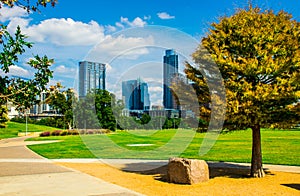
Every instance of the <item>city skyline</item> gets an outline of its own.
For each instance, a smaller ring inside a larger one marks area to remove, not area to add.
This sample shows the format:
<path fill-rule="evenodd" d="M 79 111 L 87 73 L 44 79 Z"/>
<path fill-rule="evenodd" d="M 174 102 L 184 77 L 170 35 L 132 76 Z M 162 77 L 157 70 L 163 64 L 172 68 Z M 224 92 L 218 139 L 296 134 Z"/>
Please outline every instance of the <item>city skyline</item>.
<path fill-rule="evenodd" d="M 122 89 L 122 95 L 121 100 L 123 100 L 126 109 L 133 110 L 149 110 L 153 106 L 164 106 L 165 109 L 178 109 L 175 103 L 174 95 L 170 88 L 172 82 L 174 78 L 179 74 L 178 70 L 179 66 L 179 61 L 177 53 L 174 49 L 167 49 L 164 56 L 162 56 L 161 67 L 163 73 L 162 77 L 161 90 L 162 99 L 160 100 L 160 104 L 151 104 L 149 91 L 148 88 L 149 86 L 138 74 L 137 79 L 123 80 L 121 81 Z M 104 89 L 106 87 L 100 87 L 100 78 L 101 74 L 96 74 L 96 69 L 92 69 L 96 65 L 100 64 L 106 67 L 106 65 L 96 62 L 92 62 L 84 61 L 79 63 L 79 67 L 80 67 L 78 84 L 79 90 L 79 97 L 84 97 L 88 91 L 92 90 L 92 85 L 96 90 L 97 88 Z M 99 77 L 99 83 L 97 87 L 96 84 L 89 84 L 95 82 L 96 75 Z M 102 84 L 106 84 L 105 78 L 102 78 Z M 106 76 L 105 69 L 104 70 L 104 76 Z M 94 72 L 95 77 L 91 78 L 93 75 Z"/>
<path fill-rule="evenodd" d="M 24 62 L 32 57 L 32 54 L 46 55 L 56 61 L 51 68 L 54 72 L 54 76 L 49 85 L 55 85 L 58 81 L 67 88 L 74 88 L 78 80 L 78 62 L 83 61 L 101 62 L 107 64 L 107 89 L 117 94 L 122 92 L 114 86 L 126 76 L 128 80 L 132 78 L 128 72 L 132 70 L 139 70 L 143 78 L 151 78 L 148 83 L 154 82 L 161 83 L 158 79 L 148 75 L 138 66 L 142 65 L 147 68 L 146 64 L 152 63 L 157 67 L 155 75 L 159 75 L 159 65 L 161 61 L 161 56 L 166 48 L 174 48 L 183 57 L 181 63 L 186 60 L 191 61 L 190 56 L 195 50 L 201 39 L 206 33 L 210 23 L 218 21 L 218 17 L 233 14 L 236 8 L 243 8 L 247 6 L 248 0 L 240 1 L 205 1 L 176 1 L 172 3 L 168 1 L 159 1 L 151 2 L 143 0 L 139 1 L 134 0 L 128 1 L 94 1 L 92 5 L 88 3 L 75 3 L 69 0 L 59 1 L 55 8 L 41 8 L 41 13 L 33 13 L 29 14 L 23 9 L 16 7 L 11 9 L 1 8 L 0 22 L 8 25 L 8 29 L 12 34 L 17 26 L 28 36 L 28 40 L 34 42 L 33 48 L 28 50 L 21 58 L 19 63 L 10 67 L 10 74 L 29 78 L 33 76 L 29 66 Z M 255 0 L 251 3 L 265 9 L 273 9 L 277 12 L 282 9 L 292 14 L 295 19 L 299 20 L 300 14 L 298 10 L 300 2 L 296 0 L 282 1 Z M 158 85 L 149 88 L 149 92 L 159 99 L 157 92 L 161 90 Z M 148 72 L 154 72 L 149 68 Z"/>

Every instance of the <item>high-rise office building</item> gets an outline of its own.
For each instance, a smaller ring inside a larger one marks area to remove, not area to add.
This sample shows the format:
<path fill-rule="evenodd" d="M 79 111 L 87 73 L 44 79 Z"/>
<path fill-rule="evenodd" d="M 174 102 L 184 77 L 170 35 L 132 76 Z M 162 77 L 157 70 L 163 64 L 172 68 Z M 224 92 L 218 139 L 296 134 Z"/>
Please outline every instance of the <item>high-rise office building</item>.
<path fill-rule="evenodd" d="M 178 56 L 174 50 L 172 49 L 170 49 L 165 51 L 165 55 L 163 58 L 163 104 L 165 109 L 178 109 L 177 106 L 174 96 L 170 88 L 174 76 L 178 75 Z"/>
<path fill-rule="evenodd" d="M 122 96 L 125 104 L 125 108 L 129 110 L 149 110 L 150 108 L 150 97 L 148 91 L 148 84 L 144 82 L 139 79 L 135 80 L 122 81 Z"/>
<path fill-rule="evenodd" d="M 79 97 L 84 97 L 88 94 L 87 93 L 94 89 L 105 89 L 106 68 L 105 64 L 93 62 L 85 61 L 82 62 L 79 62 Z"/>

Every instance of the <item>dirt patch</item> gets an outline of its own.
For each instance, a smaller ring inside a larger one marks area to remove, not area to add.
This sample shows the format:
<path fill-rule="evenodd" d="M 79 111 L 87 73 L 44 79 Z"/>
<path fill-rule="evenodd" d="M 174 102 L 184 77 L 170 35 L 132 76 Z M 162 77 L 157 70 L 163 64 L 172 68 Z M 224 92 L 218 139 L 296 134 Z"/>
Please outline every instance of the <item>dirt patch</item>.
<path fill-rule="evenodd" d="M 183 185 L 173 184 L 166 182 L 166 172 L 167 167 L 163 166 L 152 170 L 141 172 L 126 172 L 105 164 L 93 163 L 57 163 L 57 164 L 80 171 L 104 180 L 111 183 L 119 185 L 146 195 L 256 195 L 300 195 L 300 174 L 292 173 L 278 172 L 268 171 L 265 178 L 257 179 L 249 178 L 248 170 L 244 169 L 228 168 L 210 168 L 210 181 L 193 185 Z"/>

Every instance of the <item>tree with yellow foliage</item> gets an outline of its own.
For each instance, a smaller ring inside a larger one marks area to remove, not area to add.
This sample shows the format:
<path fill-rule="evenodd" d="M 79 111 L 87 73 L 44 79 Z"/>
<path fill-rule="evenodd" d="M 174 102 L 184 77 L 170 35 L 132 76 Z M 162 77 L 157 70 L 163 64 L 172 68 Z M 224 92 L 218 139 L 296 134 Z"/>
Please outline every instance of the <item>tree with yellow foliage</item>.
<path fill-rule="evenodd" d="M 261 137 L 260 130 L 263 127 L 279 127 L 284 128 L 293 126 L 299 122 L 300 74 L 300 23 L 294 20 L 291 15 L 283 11 L 276 13 L 271 10 L 267 10 L 263 11 L 259 8 L 250 6 L 246 9 L 238 9 L 235 14 L 229 17 L 222 17 L 218 23 L 212 23 L 208 33 L 202 40 L 201 44 L 192 56 L 197 65 L 193 66 L 187 63 L 185 72 L 188 78 L 195 82 L 199 90 L 203 90 L 208 89 L 207 84 L 209 77 L 203 77 L 204 73 L 210 71 L 207 69 L 219 69 L 226 91 L 226 121 L 225 125 L 231 129 L 246 128 L 252 128 L 252 147 L 251 176 L 256 177 L 263 177 L 264 173 L 262 165 Z M 210 102 L 209 93 L 200 93 L 201 100 Z M 210 62 L 206 58 L 209 56 L 216 66 L 207 66 Z"/>

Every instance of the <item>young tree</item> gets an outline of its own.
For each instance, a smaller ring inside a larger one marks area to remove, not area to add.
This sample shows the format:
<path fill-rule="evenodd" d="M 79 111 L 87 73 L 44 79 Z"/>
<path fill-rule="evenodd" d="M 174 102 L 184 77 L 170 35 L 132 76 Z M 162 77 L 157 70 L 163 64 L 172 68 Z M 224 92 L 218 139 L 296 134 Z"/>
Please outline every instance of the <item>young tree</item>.
<path fill-rule="evenodd" d="M 95 91 L 95 106 L 96 114 L 100 123 L 101 127 L 101 128 L 108 129 L 115 131 L 116 129 L 116 119 L 114 115 L 112 107 L 112 103 L 114 103 L 116 99 L 115 100 L 115 95 L 112 94 L 105 90 L 97 89 Z"/>
<path fill-rule="evenodd" d="M 218 68 L 221 73 L 226 90 L 227 113 L 226 114 L 226 125 L 236 125 L 230 128 L 252 128 L 252 147 L 251 176 L 256 177 L 264 177 L 264 172 L 262 166 L 261 136 L 260 131 L 261 127 L 291 127 L 299 122 L 300 74 L 299 76 L 300 68 L 300 23 L 294 20 L 291 15 L 283 11 L 275 13 L 271 10 L 262 11 L 261 9 L 250 6 L 248 9 L 239 9 L 233 16 L 227 17 L 222 17 L 218 23 L 213 23 L 209 32 L 202 40 L 202 44 L 193 55 L 193 58 L 199 67 L 186 64 L 186 73 L 188 77 L 201 87 L 207 88 L 207 78 L 203 77 L 206 67 L 205 63 L 211 63 L 207 59 L 208 54 L 216 65 L 213 69 Z"/>
<path fill-rule="evenodd" d="M 74 109 L 75 123 L 77 128 L 84 129 L 99 129 L 101 128 L 106 129 L 110 129 L 111 131 L 115 131 L 117 126 L 115 117 L 113 111 L 113 107 L 116 103 L 115 95 L 112 94 L 105 90 L 99 89 L 95 89 L 87 94 L 84 98 L 80 98 L 78 102 L 75 105 Z"/>
<path fill-rule="evenodd" d="M 68 125 L 68 128 L 71 129 L 73 124 L 73 102 L 75 98 L 73 89 L 62 90 L 65 88 L 59 83 L 58 82 L 55 86 L 51 86 L 48 91 L 47 94 L 46 103 L 53 107 L 58 113 L 63 115 L 63 123 Z"/>
<path fill-rule="evenodd" d="M 77 129 L 98 129 L 100 128 L 100 124 L 96 114 L 95 105 L 95 95 L 92 93 L 90 93 L 86 95 L 86 97 L 80 99 L 74 103 L 74 107 L 73 111 L 74 115 L 74 123 Z"/>

